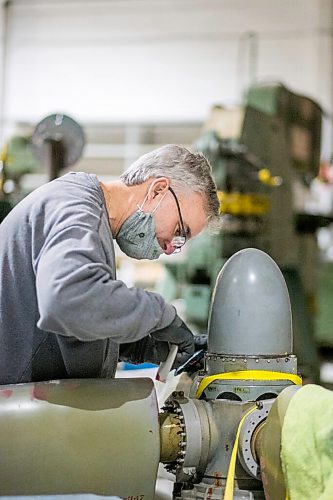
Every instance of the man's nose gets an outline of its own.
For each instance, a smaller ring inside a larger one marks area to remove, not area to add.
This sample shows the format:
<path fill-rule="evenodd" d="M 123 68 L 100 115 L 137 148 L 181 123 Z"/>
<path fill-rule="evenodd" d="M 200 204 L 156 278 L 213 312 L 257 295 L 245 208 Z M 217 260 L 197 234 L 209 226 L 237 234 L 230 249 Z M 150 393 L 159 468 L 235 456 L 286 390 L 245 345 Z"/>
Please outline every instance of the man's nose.
<path fill-rule="evenodd" d="M 168 255 L 172 254 L 175 250 L 176 248 L 172 245 L 170 244 L 172 243 L 168 243 L 167 242 L 166 247 L 164 251 L 165 254 Z"/>

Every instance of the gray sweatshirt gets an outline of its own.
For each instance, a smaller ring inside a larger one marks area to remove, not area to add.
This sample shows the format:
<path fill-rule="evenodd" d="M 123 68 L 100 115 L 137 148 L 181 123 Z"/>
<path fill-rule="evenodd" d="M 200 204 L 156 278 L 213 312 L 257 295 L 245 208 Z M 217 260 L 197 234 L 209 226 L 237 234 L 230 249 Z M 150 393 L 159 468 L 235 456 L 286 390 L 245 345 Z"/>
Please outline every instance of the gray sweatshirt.
<path fill-rule="evenodd" d="M 118 344 L 139 340 L 155 330 L 168 326 L 175 317 L 175 311 L 159 294 L 136 288 L 128 288 L 123 282 L 116 279 L 115 259 L 113 239 L 104 202 L 103 194 L 96 176 L 83 173 L 70 173 L 37 189 L 19 203 L 0 225 L 0 384 L 80 377 L 113 377 L 118 359 Z"/>

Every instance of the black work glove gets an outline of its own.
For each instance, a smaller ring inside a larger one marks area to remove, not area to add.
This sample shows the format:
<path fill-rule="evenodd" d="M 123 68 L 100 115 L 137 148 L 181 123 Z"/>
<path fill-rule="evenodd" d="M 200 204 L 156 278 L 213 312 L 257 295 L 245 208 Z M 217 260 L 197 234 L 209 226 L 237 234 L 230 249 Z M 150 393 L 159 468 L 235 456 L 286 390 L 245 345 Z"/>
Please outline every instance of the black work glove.
<path fill-rule="evenodd" d="M 173 344 L 178 346 L 178 350 L 175 362 L 173 368 L 181 365 L 193 355 L 195 350 L 194 337 L 193 333 L 178 315 L 177 315 L 170 325 L 162 329 L 153 332 L 149 335 L 156 341 L 156 348 L 160 357 L 160 361 L 165 361 L 169 352 L 169 344 Z"/>
<path fill-rule="evenodd" d="M 178 352 L 173 368 L 181 365 L 194 354 L 194 336 L 190 330 L 177 314 L 174 321 L 167 327 L 153 332 L 149 335 L 138 341 L 120 345 L 119 352 L 119 357 L 121 361 L 127 361 L 136 364 L 147 362 L 158 364 L 166 360 L 169 352 L 169 344 L 174 344 L 178 346 Z"/>
<path fill-rule="evenodd" d="M 178 375 L 185 372 L 189 375 L 193 374 L 204 369 L 205 365 L 205 353 L 207 350 L 208 334 L 199 334 L 194 336 L 195 348 L 195 353 L 188 359 L 184 363 L 180 365 L 176 368 L 175 375 Z"/>

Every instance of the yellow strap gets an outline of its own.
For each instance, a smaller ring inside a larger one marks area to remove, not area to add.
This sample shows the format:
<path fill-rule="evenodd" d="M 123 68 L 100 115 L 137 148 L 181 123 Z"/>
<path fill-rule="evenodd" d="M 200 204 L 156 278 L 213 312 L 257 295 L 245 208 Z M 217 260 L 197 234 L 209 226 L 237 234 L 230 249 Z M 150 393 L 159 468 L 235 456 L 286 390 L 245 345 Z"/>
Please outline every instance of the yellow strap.
<path fill-rule="evenodd" d="M 239 423 L 232 452 L 227 475 L 226 486 L 224 494 L 223 500 L 233 500 L 235 468 L 236 464 L 237 453 L 239 437 L 242 426 L 247 416 L 257 409 L 257 406 L 254 406 L 248 411 L 244 415 Z"/>
<path fill-rule="evenodd" d="M 296 385 L 302 385 L 302 378 L 297 375 L 281 372 L 270 371 L 262 370 L 241 370 L 243 371 L 228 372 L 214 375 L 206 377 L 201 381 L 199 385 L 196 393 L 196 397 L 199 398 L 207 387 L 213 382 L 217 380 L 252 380 L 269 381 L 288 380 Z"/>

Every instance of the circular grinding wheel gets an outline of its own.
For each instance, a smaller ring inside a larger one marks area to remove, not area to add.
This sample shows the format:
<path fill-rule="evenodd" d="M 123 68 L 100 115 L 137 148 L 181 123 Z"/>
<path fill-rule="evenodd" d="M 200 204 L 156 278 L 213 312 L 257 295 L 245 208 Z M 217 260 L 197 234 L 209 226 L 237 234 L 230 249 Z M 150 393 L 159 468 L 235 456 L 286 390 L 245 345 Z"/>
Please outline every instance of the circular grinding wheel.
<path fill-rule="evenodd" d="M 64 168 L 69 167 L 76 163 L 80 157 L 85 143 L 85 139 L 83 129 L 77 122 L 67 115 L 61 114 L 53 114 L 46 117 L 38 123 L 33 133 L 31 141 L 32 152 L 43 166 L 48 166 L 50 159 L 50 150 L 49 146 L 50 142 L 57 142 L 62 143 L 63 158 L 62 163 Z"/>

